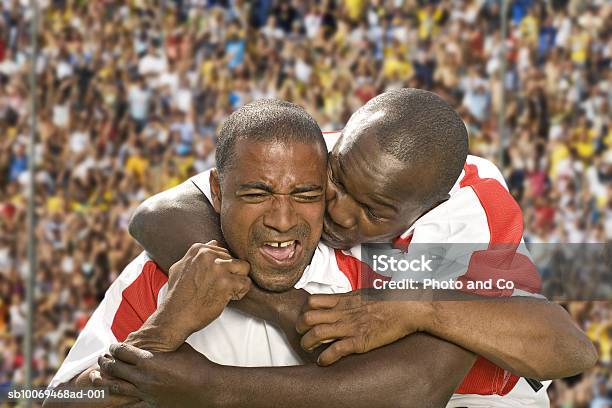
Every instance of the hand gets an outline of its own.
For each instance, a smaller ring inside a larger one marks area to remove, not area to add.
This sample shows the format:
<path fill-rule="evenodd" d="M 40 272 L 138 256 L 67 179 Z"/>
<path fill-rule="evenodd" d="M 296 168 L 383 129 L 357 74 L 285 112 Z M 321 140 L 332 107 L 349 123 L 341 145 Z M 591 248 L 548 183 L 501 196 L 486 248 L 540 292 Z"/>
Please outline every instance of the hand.
<path fill-rule="evenodd" d="M 427 302 L 413 301 L 397 301 L 373 300 L 364 298 L 358 290 L 347 294 L 335 295 L 314 295 L 310 296 L 303 312 L 298 319 L 296 326 L 297 331 L 304 334 L 301 341 L 302 347 L 309 351 L 325 343 L 333 342 L 328 348 L 321 353 L 317 361 L 319 365 L 327 366 L 350 354 L 367 352 L 391 343 L 414 332 L 421 331 L 430 315 L 430 307 Z"/>
<path fill-rule="evenodd" d="M 96 399 L 79 401 L 79 407 L 84 408 L 110 408 L 130 406 L 130 404 L 134 404 L 140 401 L 138 398 L 122 395 L 111 395 L 105 394 L 104 399 Z M 70 390 L 77 390 L 92 387 L 91 375 L 95 373 L 100 374 L 98 365 L 86 370 L 80 374 L 68 384 L 59 385 L 56 389 L 59 390 L 65 389 Z M 55 400 L 50 397 L 44 401 L 43 407 L 61 407 L 66 405 L 66 401 Z"/>
<path fill-rule="evenodd" d="M 218 245 L 217 241 L 211 241 L 206 244 L 193 244 L 183 258 L 172 266 L 169 271 L 168 291 L 165 299 L 156 311 L 139 330 L 129 335 L 125 342 L 134 346 L 152 351 L 172 351 L 184 343 L 188 336 L 205 327 L 219 316 L 229 301 L 241 299 L 250 289 L 252 280 L 247 276 L 251 268 L 247 262 L 233 258 L 226 249 Z"/>
<path fill-rule="evenodd" d="M 285 292 L 280 293 L 267 291 L 260 288 L 256 285 L 252 285 L 251 288 L 241 300 L 229 303 L 231 307 L 258 318 L 277 325 L 284 329 L 286 327 L 295 333 L 295 324 L 300 313 L 308 298 L 309 294 L 305 290 L 291 289 Z"/>
<path fill-rule="evenodd" d="M 111 345 L 110 350 L 111 356 L 107 355 L 97 359 L 101 371 L 92 373 L 89 378 L 94 386 L 107 388 L 112 396 L 118 396 L 135 398 L 142 400 L 133 407 L 195 407 L 208 406 L 214 403 L 214 398 L 220 396 L 220 376 L 216 374 L 216 370 L 219 366 L 211 362 L 186 343 L 173 352 L 167 353 L 153 353 L 123 343 Z"/>

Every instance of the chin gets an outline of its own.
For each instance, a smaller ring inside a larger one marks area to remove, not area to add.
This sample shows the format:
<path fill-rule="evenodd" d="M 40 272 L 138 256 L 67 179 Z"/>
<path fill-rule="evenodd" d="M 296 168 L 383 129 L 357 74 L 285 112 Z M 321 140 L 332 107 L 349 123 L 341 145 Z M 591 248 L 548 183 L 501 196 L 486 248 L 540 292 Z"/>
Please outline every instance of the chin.
<path fill-rule="evenodd" d="M 331 232 L 323 230 L 321 237 L 322 241 L 328 246 L 335 249 L 348 249 L 356 245 L 358 243 L 353 238 L 349 239 L 348 237 L 344 236 Z"/>
<path fill-rule="evenodd" d="M 342 250 L 349 249 L 356 245 L 356 244 L 351 243 L 344 240 L 338 240 L 324 234 L 323 233 L 322 240 L 327 246 L 328 246 L 335 249 L 340 249 Z"/>
<path fill-rule="evenodd" d="M 287 276 L 279 276 L 284 272 L 278 272 L 278 274 L 274 274 L 272 275 L 267 273 L 261 274 L 251 270 L 250 276 L 257 286 L 267 291 L 274 292 L 285 292 L 293 288 L 296 283 L 300 279 L 303 272 L 303 267 L 302 269 L 302 273 L 296 274 L 298 275 L 291 279 Z"/>
<path fill-rule="evenodd" d="M 334 249 L 343 250 L 347 250 L 355 246 L 357 244 L 352 244 L 344 242 L 332 241 L 324 240 L 324 243 L 328 246 Z"/>

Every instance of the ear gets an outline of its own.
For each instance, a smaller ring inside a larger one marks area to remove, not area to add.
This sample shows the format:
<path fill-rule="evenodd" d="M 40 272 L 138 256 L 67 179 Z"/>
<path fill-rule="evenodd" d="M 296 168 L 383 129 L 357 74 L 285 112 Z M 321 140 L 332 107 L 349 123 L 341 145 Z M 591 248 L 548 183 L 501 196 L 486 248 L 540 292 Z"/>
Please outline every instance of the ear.
<path fill-rule="evenodd" d="M 220 213 L 221 205 L 222 201 L 221 194 L 221 190 L 219 176 L 216 168 L 213 168 L 210 173 L 209 180 L 211 191 L 212 205 L 216 213 Z"/>

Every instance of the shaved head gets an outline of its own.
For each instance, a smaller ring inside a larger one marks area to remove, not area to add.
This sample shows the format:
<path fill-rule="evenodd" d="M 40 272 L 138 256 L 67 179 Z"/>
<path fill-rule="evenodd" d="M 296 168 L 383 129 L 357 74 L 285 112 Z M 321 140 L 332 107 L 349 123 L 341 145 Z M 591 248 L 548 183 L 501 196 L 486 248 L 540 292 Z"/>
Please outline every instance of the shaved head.
<path fill-rule="evenodd" d="M 236 145 L 245 142 L 264 142 L 269 143 L 273 142 L 288 145 L 297 142 L 315 145 L 326 158 L 327 150 L 323 136 L 317 123 L 304 109 L 297 105 L 289 102 L 273 99 L 261 99 L 245 105 L 234 112 L 225 120 L 219 132 L 219 140 L 216 150 L 216 167 L 220 177 L 235 164 L 234 160 Z"/>
<path fill-rule="evenodd" d="M 433 93 L 416 89 L 400 89 L 384 93 L 372 99 L 351 116 L 331 154 L 329 165 L 328 201 L 325 221 L 324 236 L 327 242 L 337 247 L 349 247 L 358 243 L 392 239 L 402 233 L 426 212 L 448 199 L 450 190 L 460 175 L 467 157 L 468 145 L 467 131 L 461 118 L 448 103 Z"/>
<path fill-rule="evenodd" d="M 392 157 L 404 166 L 403 170 L 409 169 L 414 175 L 418 175 L 421 183 L 425 182 L 421 189 L 422 197 L 428 204 L 447 194 L 461 173 L 468 151 L 468 138 L 466 128 L 461 118 L 451 106 L 436 94 L 420 89 L 405 88 L 386 92 L 372 99 L 352 116 L 343 132 L 343 136 L 339 149 L 340 153 L 349 151 L 354 144 L 364 138 L 374 138 L 382 153 Z"/>

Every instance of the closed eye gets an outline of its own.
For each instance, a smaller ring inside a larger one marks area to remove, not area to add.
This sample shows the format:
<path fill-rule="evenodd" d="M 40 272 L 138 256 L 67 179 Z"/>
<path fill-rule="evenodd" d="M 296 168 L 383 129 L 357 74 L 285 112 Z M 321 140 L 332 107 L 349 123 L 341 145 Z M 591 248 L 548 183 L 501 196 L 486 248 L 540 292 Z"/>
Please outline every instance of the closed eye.
<path fill-rule="evenodd" d="M 311 193 L 306 193 L 294 194 L 293 196 L 294 200 L 295 200 L 299 202 L 316 202 L 322 199 L 323 195 L 321 192 L 313 192 Z"/>
<path fill-rule="evenodd" d="M 240 194 L 239 197 L 243 200 L 250 203 L 257 203 L 265 201 L 265 200 L 271 196 L 271 194 L 266 192 L 251 192 L 253 193 Z"/>
<path fill-rule="evenodd" d="M 369 219 L 376 222 L 383 222 L 387 220 L 383 217 L 377 216 L 370 207 L 367 206 L 363 204 L 361 204 L 361 205 L 364 210 L 364 211 Z"/>

